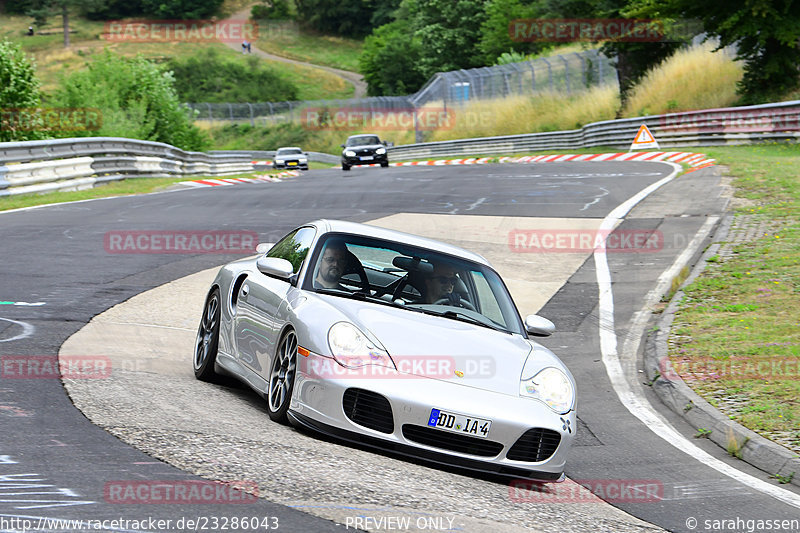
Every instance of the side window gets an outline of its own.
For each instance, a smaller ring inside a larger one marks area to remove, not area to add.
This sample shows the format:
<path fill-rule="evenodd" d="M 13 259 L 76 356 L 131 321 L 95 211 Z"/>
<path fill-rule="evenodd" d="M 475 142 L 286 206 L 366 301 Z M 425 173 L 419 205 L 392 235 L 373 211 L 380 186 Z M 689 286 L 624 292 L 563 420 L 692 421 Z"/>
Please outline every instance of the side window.
<path fill-rule="evenodd" d="M 309 227 L 305 227 L 294 231 L 283 238 L 276 245 L 271 248 L 267 254 L 268 257 L 276 257 L 288 260 L 293 266 L 294 273 L 298 273 L 306 257 L 315 234 L 314 228 Z"/>

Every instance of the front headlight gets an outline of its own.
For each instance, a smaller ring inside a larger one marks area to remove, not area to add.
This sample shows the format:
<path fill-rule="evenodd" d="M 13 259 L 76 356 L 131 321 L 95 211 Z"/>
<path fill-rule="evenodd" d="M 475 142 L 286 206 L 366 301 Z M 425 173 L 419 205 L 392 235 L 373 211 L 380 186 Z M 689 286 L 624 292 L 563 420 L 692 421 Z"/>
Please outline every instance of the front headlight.
<path fill-rule="evenodd" d="M 283 159 L 277 158 L 276 157 L 275 162 L 279 164 L 282 164 L 286 161 Z"/>
<path fill-rule="evenodd" d="M 347 368 L 357 368 L 369 365 L 380 365 L 389 367 L 396 370 L 396 366 L 389 355 L 383 347 L 371 341 L 368 337 L 350 322 L 338 322 L 331 327 L 328 334 L 328 342 L 334 359 L 341 365 Z"/>
<path fill-rule="evenodd" d="M 569 379 L 563 371 L 553 367 L 547 367 L 529 379 L 521 380 L 520 387 L 520 395 L 526 397 L 535 398 L 545 403 L 558 414 L 564 414 L 570 411 L 572 407 L 574 399 L 574 389 Z"/>
<path fill-rule="evenodd" d="M 299 163 L 307 163 L 307 158 L 300 158 L 298 159 Z"/>
<path fill-rule="evenodd" d="M 376 154 L 381 155 L 385 154 L 386 153 L 386 149 L 384 148 L 379 148 L 376 150 Z"/>
<path fill-rule="evenodd" d="M 351 150 L 347 150 L 344 152 L 345 156 L 350 157 L 355 157 L 355 152 Z"/>

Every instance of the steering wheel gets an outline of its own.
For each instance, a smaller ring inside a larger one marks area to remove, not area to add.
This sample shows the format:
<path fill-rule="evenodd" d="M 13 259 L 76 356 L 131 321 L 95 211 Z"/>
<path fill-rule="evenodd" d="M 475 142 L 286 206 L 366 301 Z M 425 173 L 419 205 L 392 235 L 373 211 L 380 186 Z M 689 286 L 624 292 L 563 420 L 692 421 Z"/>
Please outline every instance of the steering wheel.
<path fill-rule="evenodd" d="M 408 280 L 408 274 L 398 281 L 397 285 L 392 294 L 392 301 L 396 300 L 401 298 L 402 293 L 406 286 L 410 284 Z"/>
<path fill-rule="evenodd" d="M 457 305 L 466 309 L 477 312 L 476 308 L 468 301 L 463 298 L 459 300 Z M 453 305 L 449 298 L 442 298 L 432 303 L 435 305 Z"/>

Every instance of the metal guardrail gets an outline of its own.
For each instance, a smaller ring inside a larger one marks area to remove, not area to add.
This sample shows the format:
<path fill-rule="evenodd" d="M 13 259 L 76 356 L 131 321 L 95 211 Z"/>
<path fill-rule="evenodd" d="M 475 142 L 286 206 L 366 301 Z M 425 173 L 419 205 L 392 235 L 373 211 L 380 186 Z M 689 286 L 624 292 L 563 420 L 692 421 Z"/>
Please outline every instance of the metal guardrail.
<path fill-rule="evenodd" d="M 189 152 L 164 143 L 121 138 L 71 138 L 42 141 L 32 141 L 0 143 L 0 196 L 91 188 L 96 184 L 133 177 L 208 176 L 220 176 L 252 172 L 256 169 L 253 160 L 272 158 L 275 152 L 241 151 Z M 310 152 L 311 161 L 338 162 L 339 158 L 333 155 Z"/>
<path fill-rule="evenodd" d="M 646 124 L 656 139 L 660 147 L 667 148 L 686 146 L 711 146 L 800 140 L 800 100 L 762 105 L 706 110 L 606 121 L 589 124 L 578 130 L 538 133 L 434 142 L 397 146 L 389 149 L 390 158 L 395 160 L 470 155 L 510 154 L 552 150 L 567 151 L 583 148 L 604 147 L 628 150 L 641 125 Z"/>
<path fill-rule="evenodd" d="M 763 105 L 707 110 L 598 122 L 576 130 L 435 142 L 389 147 L 390 158 L 394 160 L 430 158 L 453 156 L 528 153 L 538 151 L 572 151 L 583 148 L 604 147 L 627 150 L 641 125 L 646 124 L 662 148 L 743 144 L 770 141 L 800 141 L 800 100 Z M 223 175 L 252 172 L 255 160 L 272 159 L 273 151 L 241 151 L 187 152 L 166 144 L 122 138 L 74 138 L 10 143 L 0 143 L 0 196 L 56 190 L 88 188 L 98 183 L 132 177 Z M 336 164 L 340 160 L 338 155 L 308 152 L 310 160 Z"/>

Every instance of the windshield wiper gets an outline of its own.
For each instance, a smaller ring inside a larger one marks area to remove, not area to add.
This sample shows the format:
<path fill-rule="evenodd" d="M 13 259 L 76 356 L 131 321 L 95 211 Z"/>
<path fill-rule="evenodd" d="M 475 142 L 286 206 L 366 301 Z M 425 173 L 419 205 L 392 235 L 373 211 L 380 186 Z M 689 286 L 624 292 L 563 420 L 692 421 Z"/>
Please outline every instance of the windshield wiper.
<path fill-rule="evenodd" d="M 381 298 L 370 295 L 363 292 L 352 292 L 345 290 L 330 288 L 317 288 L 313 290 L 318 293 L 327 294 L 363 301 L 368 301 L 374 303 L 407 309 L 417 310 L 404 305 L 400 305 L 392 301 L 388 301 Z"/>
<path fill-rule="evenodd" d="M 424 313 L 436 316 L 440 316 L 457 320 L 470 323 L 481 326 L 487 327 L 491 329 L 505 333 L 511 333 L 511 332 L 493 324 L 495 323 L 481 320 L 460 311 L 449 310 L 442 312 L 424 309 L 421 309 Z"/>

